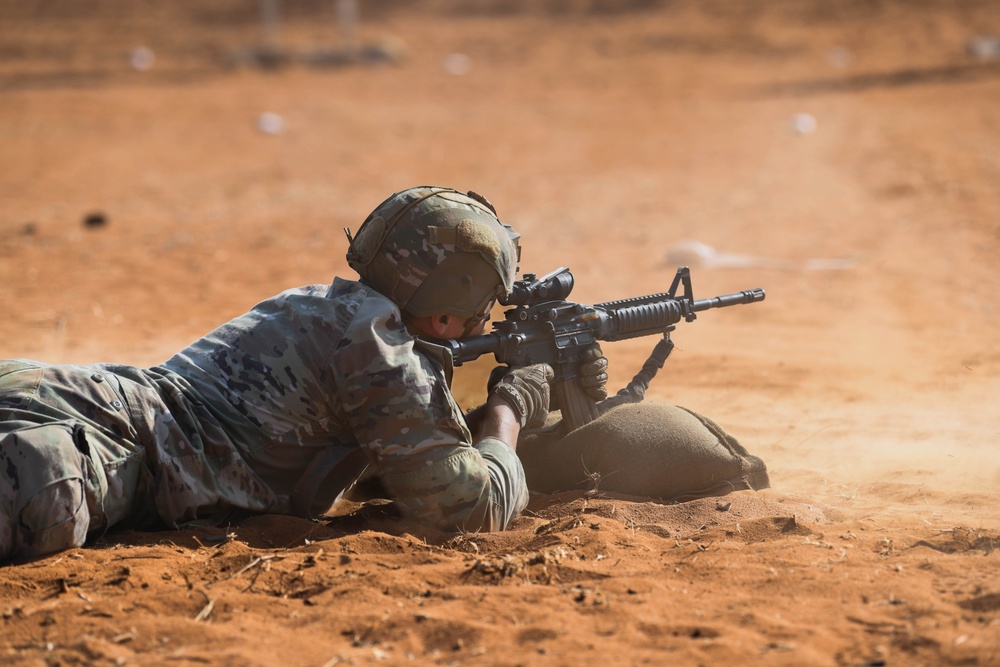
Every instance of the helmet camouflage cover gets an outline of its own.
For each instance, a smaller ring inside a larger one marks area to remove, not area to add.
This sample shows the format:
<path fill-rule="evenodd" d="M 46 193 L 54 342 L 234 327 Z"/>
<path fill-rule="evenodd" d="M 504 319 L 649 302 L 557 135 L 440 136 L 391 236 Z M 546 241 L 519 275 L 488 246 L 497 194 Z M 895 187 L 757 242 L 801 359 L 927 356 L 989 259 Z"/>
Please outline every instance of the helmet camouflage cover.
<path fill-rule="evenodd" d="M 395 193 L 378 206 L 366 219 L 354 237 L 346 230 L 350 246 L 347 256 L 348 263 L 366 282 L 395 303 L 402 311 L 417 317 L 440 313 L 450 314 L 468 319 L 481 316 L 492 300 L 508 293 L 515 279 L 519 255 L 518 234 L 509 226 L 499 221 L 494 208 L 485 198 L 473 192 L 465 194 L 449 188 L 422 186 Z"/>

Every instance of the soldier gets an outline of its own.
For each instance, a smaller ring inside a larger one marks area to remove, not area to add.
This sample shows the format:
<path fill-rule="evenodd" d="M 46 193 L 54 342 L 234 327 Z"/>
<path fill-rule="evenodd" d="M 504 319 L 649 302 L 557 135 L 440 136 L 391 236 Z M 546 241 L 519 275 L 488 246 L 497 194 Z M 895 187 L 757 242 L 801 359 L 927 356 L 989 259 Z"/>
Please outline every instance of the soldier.
<path fill-rule="evenodd" d="M 416 187 L 392 195 L 371 213 L 350 242 L 348 262 L 361 278 L 287 290 L 205 336 L 159 366 L 143 369 L 122 365 L 50 365 L 26 360 L 0 361 L 0 559 L 38 556 L 77 546 L 119 523 L 180 525 L 198 519 L 221 520 L 238 512 L 313 515 L 327 510 L 362 480 L 376 481 L 407 517 L 443 531 L 502 531 L 527 503 L 528 491 L 515 448 L 521 429 L 542 424 L 549 410 L 551 367 L 540 365 L 494 373 L 487 401 L 472 431 L 451 393 L 451 357 L 436 341 L 482 334 L 495 300 L 507 292 L 515 279 L 519 255 L 518 234 L 499 220 L 492 205 L 480 195 L 436 187 Z M 607 362 L 596 347 L 584 371 L 592 393 L 603 398 Z"/>

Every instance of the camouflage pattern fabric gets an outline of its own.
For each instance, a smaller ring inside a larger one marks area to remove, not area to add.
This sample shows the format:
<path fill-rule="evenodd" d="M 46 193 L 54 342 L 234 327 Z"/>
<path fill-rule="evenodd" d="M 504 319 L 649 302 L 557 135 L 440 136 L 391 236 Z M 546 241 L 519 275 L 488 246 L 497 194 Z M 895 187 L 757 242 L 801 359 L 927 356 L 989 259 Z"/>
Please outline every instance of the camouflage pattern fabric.
<path fill-rule="evenodd" d="M 147 493 L 149 477 L 145 454 L 116 378 L 99 367 L 58 367 L 17 360 L 0 362 L 0 560 L 13 555 L 34 556 L 82 544 L 89 533 L 99 532 L 132 516 L 137 499 Z"/>
<path fill-rule="evenodd" d="M 463 417 L 450 392 L 451 362 L 444 349 L 416 341 L 405 328 L 396 305 L 364 284 L 338 279 L 331 286 L 319 285 L 285 291 L 199 340 L 160 366 L 144 369 L 118 365 L 53 366 L 27 361 L 0 362 L 0 558 L 36 555 L 82 544 L 85 537 L 129 519 L 141 523 L 157 518 L 172 526 L 203 517 L 219 519 L 234 508 L 257 512 L 290 513 L 297 482 L 316 457 L 360 450 L 406 516 L 443 530 L 500 530 L 528 503 L 523 471 L 513 449 L 496 440 L 473 445 Z M 339 498 L 356 479 L 330 474 L 315 496 L 321 501 Z"/>

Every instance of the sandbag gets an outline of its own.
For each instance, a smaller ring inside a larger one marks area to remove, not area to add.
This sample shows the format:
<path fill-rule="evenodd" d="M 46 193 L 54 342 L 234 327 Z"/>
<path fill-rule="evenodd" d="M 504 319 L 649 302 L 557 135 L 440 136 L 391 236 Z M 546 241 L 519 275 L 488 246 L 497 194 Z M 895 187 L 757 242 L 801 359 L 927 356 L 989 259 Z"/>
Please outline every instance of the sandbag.
<path fill-rule="evenodd" d="M 618 406 L 592 422 L 566 435 L 538 433 L 525 435 L 518 441 L 517 452 L 524 467 L 530 490 L 548 493 L 578 489 L 606 491 L 680 502 L 697 498 L 723 495 L 738 490 L 757 490 L 770 487 L 766 465 L 710 419 L 682 407 L 661 403 L 646 402 Z"/>

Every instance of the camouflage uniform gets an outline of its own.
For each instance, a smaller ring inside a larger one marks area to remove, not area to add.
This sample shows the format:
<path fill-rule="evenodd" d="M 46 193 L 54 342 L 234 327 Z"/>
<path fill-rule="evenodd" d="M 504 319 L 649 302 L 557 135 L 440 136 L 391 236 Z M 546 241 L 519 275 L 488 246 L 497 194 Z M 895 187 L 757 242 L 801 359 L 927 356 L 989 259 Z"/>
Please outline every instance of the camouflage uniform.
<path fill-rule="evenodd" d="M 337 279 L 333 284 L 292 289 L 266 301 L 188 347 L 162 365 L 144 370 L 122 365 L 54 366 L 21 360 L 0 362 L 0 558 L 39 555 L 82 544 L 87 537 L 127 520 L 139 524 L 158 519 L 175 526 L 200 517 L 220 518 L 234 508 L 257 512 L 307 514 L 326 509 L 361 477 L 377 477 L 406 516 L 444 530 L 502 530 L 528 502 L 524 473 L 513 449 L 497 439 L 485 439 L 472 446 L 470 432 L 450 392 L 451 360 L 445 349 L 412 338 L 393 302 L 363 283 Z"/>

